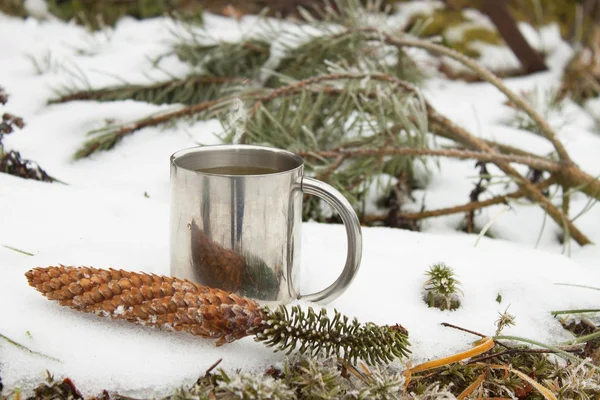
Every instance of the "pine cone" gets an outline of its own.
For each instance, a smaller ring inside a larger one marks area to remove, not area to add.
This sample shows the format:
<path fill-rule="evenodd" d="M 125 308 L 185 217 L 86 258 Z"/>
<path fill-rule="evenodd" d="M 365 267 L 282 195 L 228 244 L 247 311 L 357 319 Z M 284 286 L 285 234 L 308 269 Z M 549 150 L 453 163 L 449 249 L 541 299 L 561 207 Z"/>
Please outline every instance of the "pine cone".
<path fill-rule="evenodd" d="M 218 339 L 217 346 L 254 334 L 264 326 L 266 314 L 259 304 L 249 299 L 221 290 L 199 285 L 186 280 L 151 274 L 138 273 L 112 269 L 106 270 L 87 267 L 70 267 L 61 265 L 42 268 L 34 268 L 25 274 L 30 285 L 50 299 L 77 310 L 156 327 L 188 332 L 202 337 Z"/>
<path fill-rule="evenodd" d="M 191 247 L 193 266 L 198 282 L 208 286 L 234 292 L 240 288 L 243 270 L 245 265 L 244 258 L 233 251 L 224 248 L 210 239 L 198 226 L 193 220 L 191 226 Z"/>

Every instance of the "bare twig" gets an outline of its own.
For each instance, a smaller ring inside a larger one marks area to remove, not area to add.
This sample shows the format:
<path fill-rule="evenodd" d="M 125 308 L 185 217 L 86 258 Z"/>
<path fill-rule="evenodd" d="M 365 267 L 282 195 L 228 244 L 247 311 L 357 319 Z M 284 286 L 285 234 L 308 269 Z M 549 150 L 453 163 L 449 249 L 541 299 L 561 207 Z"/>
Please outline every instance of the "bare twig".
<path fill-rule="evenodd" d="M 440 324 L 445 327 L 449 327 L 455 329 L 478 336 L 484 338 L 488 337 L 487 336 L 477 332 L 448 323 L 444 322 Z"/>
<path fill-rule="evenodd" d="M 466 203 L 462 205 L 413 213 L 399 213 L 396 217 L 409 220 L 419 220 L 423 219 L 473 211 L 494 205 L 507 203 L 509 199 L 517 199 L 525 196 L 525 192 L 522 188 L 518 190 L 508 194 L 496 196 L 490 199 L 479 201 Z M 552 177 L 536 185 L 538 189 L 542 190 L 556 183 L 556 179 Z M 384 221 L 388 216 L 367 216 L 363 219 L 367 222 Z"/>
<path fill-rule="evenodd" d="M 450 48 L 427 41 L 416 39 L 402 38 L 386 35 L 384 40 L 389 44 L 401 47 L 412 47 L 421 48 L 425 50 L 450 57 L 469 67 L 476 73 L 499 89 L 503 93 L 520 109 L 527 113 L 532 120 L 540 127 L 540 131 L 543 136 L 550 141 L 556 150 L 562 162 L 567 163 L 572 163 L 571 159 L 563 145 L 557 138 L 556 134 L 545 119 L 524 99 L 509 89 L 496 75 L 474 60 Z"/>
<path fill-rule="evenodd" d="M 571 236 L 578 244 L 584 245 L 593 243 L 564 215 L 560 209 L 550 202 L 538 188 L 522 176 L 506 162 L 496 162 L 495 164 L 506 174 L 513 177 L 518 185 L 524 190 L 527 197 L 538 203 L 553 220 L 560 226 L 564 226 L 569 232 Z M 473 136 L 463 128 L 457 125 L 431 108 L 429 114 L 430 120 L 434 120 L 451 132 L 465 144 L 482 151 L 494 152 L 493 148 L 481 140 Z M 561 170 L 560 175 L 565 171 Z M 567 168 L 566 164 L 563 168 Z"/>
<path fill-rule="evenodd" d="M 547 349 L 528 349 L 510 348 L 501 352 L 500 352 L 487 355 L 477 358 L 468 361 L 467 364 L 469 364 L 486 361 L 492 359 L 505 355 L 520 354 L 556 354 L 557 352 L 553 350 Z M 579 353 L 583 350 L 581 346 L 564 346 L 562 350 L 575 353 Z"/>
<path fill-rule="evenodd" d="M 475 151 L 448 149 L 423 149 L 407 147 L 405 148 L 359 148 L 353 149 L 341 148 L 337 150 L 307 152 L 298 154 L 305 157 L 313 155 L 316 156 L 336 158 L 341 155 L 348 157 L 354 157 L 380 155 L 399 155 L 434 156 L 455 158 L 462 159 L 472 159 L 487 162 L 505 162 L 523 164 L 533 168 L 550 172 L 556 172 L 560 171 L 561 167 L 558 163 L 538 158 L 533 158 L 525 156 L 508 155 L 493 153 L 487 153 Z"/>
<path fill-rule="evenodd" d="M 449 327 L 458 330 L 477 336 L 484 338 L 489 337 L 487 336 L 482 334 L 456 325 L 444 322 L 440 324 L 445 327 Z M 510 349 L 510 347 L 499 342 L 495 342 L 497 343 L 503 347 Z"/>

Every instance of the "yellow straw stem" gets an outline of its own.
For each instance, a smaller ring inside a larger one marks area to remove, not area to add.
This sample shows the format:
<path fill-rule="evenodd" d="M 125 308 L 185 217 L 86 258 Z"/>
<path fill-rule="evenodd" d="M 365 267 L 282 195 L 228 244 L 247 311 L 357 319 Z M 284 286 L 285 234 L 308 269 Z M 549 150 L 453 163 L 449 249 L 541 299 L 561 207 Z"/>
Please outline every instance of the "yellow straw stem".
<path fill-rule="evenodd" d="M 484 372 L 460 394 L 457 398 L 459 400 L 463 400 L 467 398 L 470 395 L 478 388 L 479 388 L 487 376 L 487 372 Z"/>
<path fill-rule="evenodd" d="M 485 353 L 494 347 L 494 340 L 490 337 L 486 337 L 479 341 L 478 341 L 476 346 L 469 350 L 446 357 L 434 360 L 420 364 L 408 370 L 409 373 L 412 374 L 440 367 Z"/>

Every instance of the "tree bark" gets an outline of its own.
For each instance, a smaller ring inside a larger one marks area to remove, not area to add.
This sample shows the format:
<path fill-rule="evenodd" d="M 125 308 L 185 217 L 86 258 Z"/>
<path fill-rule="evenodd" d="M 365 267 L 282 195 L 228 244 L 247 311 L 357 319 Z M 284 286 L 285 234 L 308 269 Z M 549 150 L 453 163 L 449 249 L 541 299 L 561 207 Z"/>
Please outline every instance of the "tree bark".
<path fill-rule="evenodd" d="M 507 6 L 506 0 L 484 0 L 482 10 L 486 14 L 488 15 L 507 44 L 519 60 L 525 72 L 530 73 L 538 72 L 547 70 L 544 60 L 529 44 L 525 39 L 519 30 L 517 24 L 511 15 Z"/>

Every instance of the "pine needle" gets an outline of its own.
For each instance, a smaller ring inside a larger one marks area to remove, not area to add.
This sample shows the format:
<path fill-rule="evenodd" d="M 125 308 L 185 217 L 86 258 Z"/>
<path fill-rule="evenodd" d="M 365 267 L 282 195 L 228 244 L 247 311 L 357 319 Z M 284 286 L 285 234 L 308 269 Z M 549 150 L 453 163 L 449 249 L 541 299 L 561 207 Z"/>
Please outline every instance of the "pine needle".
<path fill-rule="evenodd" d="M 146 85 L 123 85 L 94 90 L 72 91 L 49 101 L 50 104 L 81 100 L 110 101 L 117 101 L 130 99 L 159 105 L 180 103 L 185 104 L 195 104 L 221 97 L 228 91 L 252 84 L 248 79 L 233 77 L 222 77 L 206 75 L 192 75 L 182 79 L 177 79 Z"/>
<path fill-rule="evenodd" d="M 255 79 L 259 77 L 260 70 L 269 57 L 270 53 L 270 43 L 265 39 L 249 39 L 238 43 L 224 42 L 218 42 L 214 44 L 202 44 L 203 38 L 195 38 L 195 41 L 184 41 L 175 46 L 175 54 L 182 60 L 202 69 L 208 74 L 219 77 L 244 77 L 250 79 Z"/>
<path fill-rule="evenodd" d="M 34 254 L 17 248 L 8 245 L 4 245 L 3 243 L 2 247 L 3 247 L 10 250 L 15 251 L 28 256 L 34 256 Z"/>
<path fill-rule="evenodd" d="M 25 346 L 19 343 L 0 333 L 0 339 L 4 340 L 10 344 L 20 349 L 30 353 L 36 355 L 46 358 L 53 361 L 60 362 L 62 361 L 58 359 L 40 352 L 39 352 L 32 350 Z"/>

